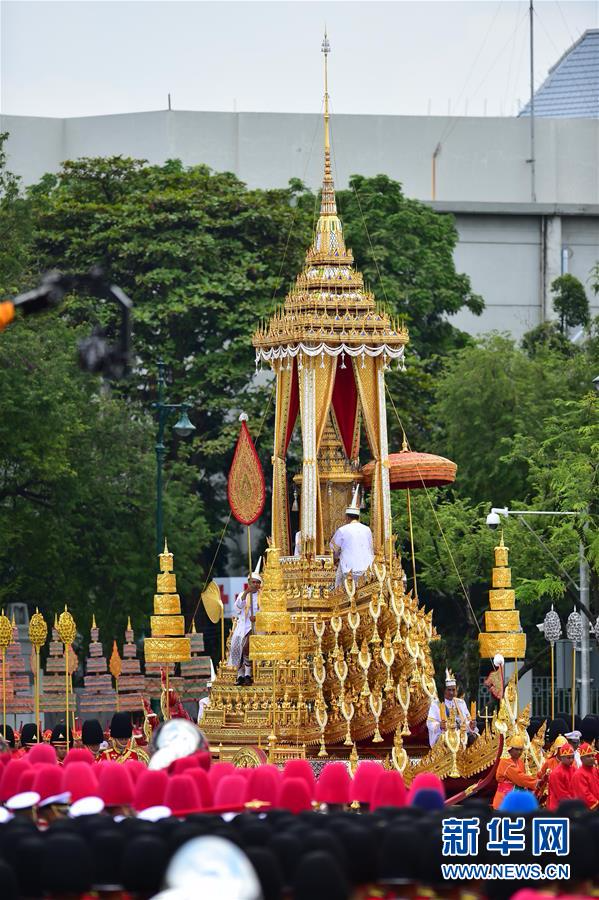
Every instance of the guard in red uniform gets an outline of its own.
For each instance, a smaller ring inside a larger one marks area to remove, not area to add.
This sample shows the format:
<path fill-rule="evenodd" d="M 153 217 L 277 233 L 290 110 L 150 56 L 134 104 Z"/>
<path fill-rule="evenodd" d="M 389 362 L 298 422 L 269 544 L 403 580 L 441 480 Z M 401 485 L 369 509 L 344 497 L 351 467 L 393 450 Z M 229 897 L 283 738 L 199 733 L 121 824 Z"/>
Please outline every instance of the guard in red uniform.
<path fill-rule="evenodd" d="M 559 748 L 557 758 L 557 764 L 552 767 L 549 774 L 548 785 L 548 793 L 547 808 L 552 811 L 555 811 L 563 800 L 571 799 L 573 795 L 573 791 L 572 780 L 574 772 L 573 766 L 574 760 L 574 749 L 570 744 L 566 743 Z"/>
<path fill-rule="evenodd" d="M 109 760 L 123 763 L 130 759 L 138 760 L 145 764 L 149 763 L 149 757 L 141 748 L 137 746 L 133 737 L 133 730 L 131 716 L 129 712 L 118 712 L 113 715 L 111 722 L 109 747 L 98 755 L 98 761 Z"/>
<path fill-rule="evenodd" d="M 595 752 L 592 746 L 587 743 L 582 743 L 578 749 L 581 761 L 581 766 L 574 771 L 572 778 L 573 796 L 583 801 L 589 809 L 596 809 L 599 805 L 599 778 L 596 765 Z"/>
<path fill-rule="evenodd" d="M 492 805 L 494 809 L 498 809 L 506 795 L 515 788 L 521 788 L 533 791 L 536 785 L 536 778 L 526 774 L 524 764 L 521 758 L 524 750 L 524 738 L 520 735 L 514 735 L 509 744 L 508 757 L 500 759 L 496 773 L 497 788 Z"/>
<path fill-rule="evenodd" d="M 548 806 L 548 787 L 549 777 L 551 773 L 559 764 L 559 749 L 568 743 L 564 736 L 560 734 L 556 737 L 547 753 L 544 761 L 537 774 L 537 781 L 536 794 L 540 805 Z"/>

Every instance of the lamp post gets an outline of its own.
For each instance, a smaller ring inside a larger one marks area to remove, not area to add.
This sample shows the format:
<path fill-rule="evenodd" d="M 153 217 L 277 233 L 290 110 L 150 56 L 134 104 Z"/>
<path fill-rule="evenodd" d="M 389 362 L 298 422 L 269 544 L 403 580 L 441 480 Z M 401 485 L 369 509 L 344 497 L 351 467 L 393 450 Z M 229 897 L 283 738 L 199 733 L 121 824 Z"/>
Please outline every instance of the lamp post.
<path fill-rule="evenodd" d="M 518 516 L 550 555 L 579 594 L 579 609 L 582 613 L 581 620 L 580 649 L 581 653 L 580 680 L 580 714 L 582 718 L 590 712 L 590 640 L 589 642 L 591 616 L 589 606 L 589 567 L 585 554 L 583 541 L 579 540 L 579 584 L 576 584 L 539 536 L 528 524 L 524 518 L 528 516 L 580 516 L 579 512 L 569 511 L 511 510 L 507 508 L 492 508 L 490 513 L 487 517 L 487 524 L 491 527 L 496 527 L 500 521 L 500 517 Z M 573 686 L 573 698 L 575 695 L 575 686 Z"/>
<path fill-rule="evenodd" d="M 168 403 L 165 398 L 166 380 L 165 376 L 166 364 L 160 359 L 157 364 L 158 368 L 157 391 L 157 401 L 151 405 L 158 411 L 158 429 L 155 447 L 157 465 L 156 482 L 156 551 L 158 555 L 162 552 L 163 540 L 162 476 L 163 464 L 166 451 L 164 443 L 164 436 L 166 424 L 169 415 L 175 411 L 180 410 L 180 417 L 172 429 L 180 438 L 189 437 L 196 429 L 187 415 L 191 405 L 186 403 L 176 404 Z"/>

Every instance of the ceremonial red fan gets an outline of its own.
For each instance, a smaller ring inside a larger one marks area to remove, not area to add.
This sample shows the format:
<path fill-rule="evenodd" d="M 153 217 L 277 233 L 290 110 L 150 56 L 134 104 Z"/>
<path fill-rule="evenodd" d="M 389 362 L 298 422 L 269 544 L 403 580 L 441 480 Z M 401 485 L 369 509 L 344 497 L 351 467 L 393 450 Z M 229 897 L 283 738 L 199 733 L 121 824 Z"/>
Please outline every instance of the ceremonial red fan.
<path fill-rule="evenodd" d="M 266 496 L 264 475 L 260 461 L 246 423 L 243 413 L 240 419 L 242 423 L 228 479 L 227 489 L 228 501 L 233 515 L 241 524 L 249 526 L 255 522 L 263 512 Z"/>

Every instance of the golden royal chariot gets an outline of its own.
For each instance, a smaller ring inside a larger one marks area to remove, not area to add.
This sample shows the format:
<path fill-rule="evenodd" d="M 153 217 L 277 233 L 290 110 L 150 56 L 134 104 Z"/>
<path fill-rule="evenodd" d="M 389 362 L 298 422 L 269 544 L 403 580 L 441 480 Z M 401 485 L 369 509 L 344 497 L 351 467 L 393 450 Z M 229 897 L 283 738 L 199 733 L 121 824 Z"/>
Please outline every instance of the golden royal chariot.
<path fill-rule="evenodd" d="M 480 737 L 468 748 L 464 731 L 450 726 L 431 751 L 425 741 L 427 712 L 437 693 L 429 643 L 438 638 L 431 618 L 412 591 L 407 592 L 392 530 L 391 495 L 393 468 L 388 446 L 385 373 L 393 364 L 404 370 L 404 352 L 409 339 L 407 328 L 389 317 L 365 285 L 345 242 L 332 179 L 326 75 L 328 46 L 325 41 L 324 172 L 320 213 L 302 270 L 280 309 L 253 336 L 257 365 L 269 363 L 276 377 L 276 405 L 272 467 L 272 529 L 254 634 L 249 638 L 255 678 L 251 687 L 236 687 L 236 671 L 221 661 L 201 725 L 215 751 L 240 765 L 254 765 L 267 756 L 277 763 L 296 756 L 339 758 L 378 757 L 402 771 L 408 783 L 418 771 L 432 771 L 450 780 L 454 791 L 484 784 L 500 754 L 504 736 L 525 732 L 530 710 L 518 714 L 515 684 L 509 683 L 498 713 L 488 720 Z M 341 523 L 356 484 L 370 488 L 370 525 L 374 538 L 375 562 L 356 585 L 351 577 L 335 588 L 335 565 L 327 541 Z M 297 418 L 301 429 L 302 466 L 294 481 L 301 494 L 299 555 L 295 555 L 290 527 L 286 456 Z M 523 634 L 510 636 L 500 622 L 485 639 L 484 656 L 503 649 L 513 658 L 524 656 Z M 527 743 L 528 764 L 534 772 L 542 761 L 543 733 Z M 442 458 L 412 453 L 421 480 L 423 467 L 456 467 Z M 513 593 L 498 574 L 499 610 L 514 610 Z M 364 433 L 373 461 L 362 469 L 359 462 L 360 432 Z M 495 571 L 507 568 L 507 550 L 501 551 Z"/>

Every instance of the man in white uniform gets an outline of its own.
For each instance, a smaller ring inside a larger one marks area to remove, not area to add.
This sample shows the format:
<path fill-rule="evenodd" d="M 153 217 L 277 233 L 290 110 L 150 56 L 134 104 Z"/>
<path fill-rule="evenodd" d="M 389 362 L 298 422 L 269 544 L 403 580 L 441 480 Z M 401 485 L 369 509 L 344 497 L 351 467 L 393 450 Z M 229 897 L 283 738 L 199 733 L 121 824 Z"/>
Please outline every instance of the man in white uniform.
<path fill-rule="evenodd" d="M 446 669 L 445 689 L 443 701 L 447 719 L 452 708 L 455 708 L 456 725 L 460 727 L 465 722 L 467 739 L 470 744 L 479 733 L 475 723 L 471 719 L 468 709 L 464 700 L 456 697 L 457 688 L 455 677 L 451 671 Z M 439 700 L 433 700 L 429 709 L 427 720 L 427 724 L 429 735 L 429 743 L 431 747 L 435 745 L 440 736 L 446 729 L 446 721 L 442 719 Z"/>
<path fill-rule="evenodd" d="M 359 493 L 359 485 L 355 491 L 351 506 L 346 509 L 346 524 L 337 529 L 330 542 L 330 546 L 338 563 L 335 586 L 341 585 L 348 574 L 352 573 L 354 580 L 358 580 L 372 564 L 374 560 L 373 539 L 371 529 L 360 522 Z"/>
<path fill-rule="evenodd" d="M 255 569 L 248 580 L 248 587 L 238 595 L 234 602 L 234 608 L 238 613 L 231 640 L 228 665 L 238 668 L 236 684 L 240 686 L 252 684 L 252 668 L 249 653 L 249 639 L 259 607 L 259 594 L 263 579 L 259 573 L 261 565 L 261 557 Z"/>

